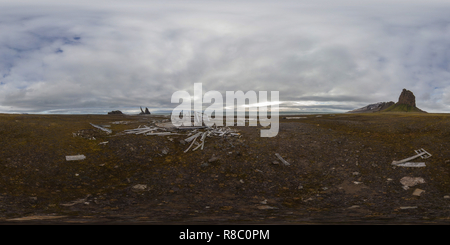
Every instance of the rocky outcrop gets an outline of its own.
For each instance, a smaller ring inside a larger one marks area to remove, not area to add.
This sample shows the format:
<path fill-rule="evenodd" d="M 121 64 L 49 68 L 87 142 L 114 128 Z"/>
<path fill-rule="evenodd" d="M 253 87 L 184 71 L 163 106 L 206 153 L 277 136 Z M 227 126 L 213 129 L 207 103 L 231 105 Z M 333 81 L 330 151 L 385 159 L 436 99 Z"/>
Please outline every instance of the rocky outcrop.
<path fill-rule="evenodd" d="M 347 112 L 348 113 L 359 113 L 382 112 L 426 112 L 416 107 L 416 103 L 414 94 L 410 90 L 403 89 L 400 95 L 397 104 L 392 101 L 388 102 L 379 102 L 374 104 L 370 104 L 364 107 L 360 108 Z"/>
<path fill-rule="evenodd" d="M 411 91 L 404 89 L 403 90 L 399 97 L 397 104 L 401 104 L 408 105 L 412 107 L 416 107 L 415 97 L 413 93 Z"/>
<path fill-rule="evenodd" d="M 348 112 L 349 113 L 366 113 L 377 112 L 386 109 L 391 106 L 395 104 L 393 101 L 389 101 L 391 102 L 379 102 L 374 104 L 370 104 L 364 107 L 353 110 Z"/>
<path fill-rule="evenodd" d="M 142 108 L 143 107 L 140 107 L 141 113 L 140 111 L 139 115 L 150 115 L 151 114 L 147 107 L 145 109 L 145 113 Z"/>
<path fill-rule="evenodd" d="M 119 110 L 114 111 L 108 112 L 108 115 L 122 115 L 123 113 Z"/>
<path fill-rule="evenodd" d="M 416 107 L 416 103 L 414 94 L 410 91 L 405 89 L 403 89 L 399 97 L 399 98 L 398 102 L 386 109 L 382 111 L 385 112 L 421 112 L 426 113 L 426 112 Z"/>

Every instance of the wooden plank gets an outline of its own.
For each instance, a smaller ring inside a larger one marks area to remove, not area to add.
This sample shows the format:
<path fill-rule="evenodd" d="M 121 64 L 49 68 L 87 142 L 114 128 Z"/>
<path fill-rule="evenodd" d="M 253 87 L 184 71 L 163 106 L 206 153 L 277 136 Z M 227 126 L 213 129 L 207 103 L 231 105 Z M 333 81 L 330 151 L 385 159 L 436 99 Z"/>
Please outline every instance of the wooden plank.
<path fill-rule="evenodd" d="M 71 161 L 80 160 L 84 160 L 86 157 L 83 155 L 74 155 L 70 156 L 66 156 L 66 161 Z"/>

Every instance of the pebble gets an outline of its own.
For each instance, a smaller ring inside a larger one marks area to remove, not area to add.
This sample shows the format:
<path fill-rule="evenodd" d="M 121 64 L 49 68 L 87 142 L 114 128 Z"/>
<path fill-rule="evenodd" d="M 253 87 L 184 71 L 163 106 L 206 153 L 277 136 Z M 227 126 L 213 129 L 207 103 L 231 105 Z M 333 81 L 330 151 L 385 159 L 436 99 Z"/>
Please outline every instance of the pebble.
<path fill-rule="evenodd" d="M 409 187 L 414 186 L 418 184 L 425 183 L 425 180 L 423 178 L 419 177 L 403 177 L 400 181 L 401 184 L 407 187 Z"/>
<path fill-rule="evenodd" d="M 414 209 L 418 207 L 416 206 L 407 206 L 403 207 L 400 207 L 400 209 Z"/>
<path fill-rule="evenodd" d="M 135 185 L 132 187 L 134 191 L 135 190 L 145 190 L 147 187 L 147 185 L 143 184 L 138 184 L 136 185 Z"/>
<path fill-rule="evenodd" d="M 412 195 L 416 196 L 420 196 L 423 192 L 426 192 L 423 190 L 418 188 L 416 189 L 415 189 Z"/>
<path fill-rule="evenodd" d="M 208 161 L 210 163 L 214 162 L 219 160 L 220 158 L 215 156 L 214 154 Z"/>
<path fill-rule="evenodd" d="M 258 209 L 263 210 L 278 209 L 277 207 L 273 207 L 268 205 L 261 205 L 257 206 Z"/>

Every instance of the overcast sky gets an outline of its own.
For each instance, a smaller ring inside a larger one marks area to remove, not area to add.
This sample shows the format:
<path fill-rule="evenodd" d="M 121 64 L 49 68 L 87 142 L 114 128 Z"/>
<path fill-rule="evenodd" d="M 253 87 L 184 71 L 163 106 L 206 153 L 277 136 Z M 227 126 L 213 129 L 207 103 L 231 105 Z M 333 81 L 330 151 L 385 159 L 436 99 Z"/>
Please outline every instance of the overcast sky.
<path fill-rule="evenodd" d="M 337 0 L 293 1 L 206 0 L 192 1 L 116 1 L 112 0 L 66 1 L 35 0 L 31 1 L 0 1 L 0 113 L 22 112 L 33 113 L 103 113 L 118 109 L 130 113 L 139 112 L 139 106 L 147 107 L 154 112 L 160 109 L 170 110 L 179 104 L 171 104 L 171 97 L 174 92 L 184 89 L 193 95 L 194 83 L 203 83 L 203 93 L 212 90 L 221 92 L 225 99 L 225 91 L 279 91 L 280 109 L 292 111 L 328 111 L 343 112 L 381 101 L 397 101 L 403 87 L 415 93 L 418 108 L 431 112 L 450 112 L 450 1 L 408 0 L 385 1 L 375 0 L 341 1 Z"/>

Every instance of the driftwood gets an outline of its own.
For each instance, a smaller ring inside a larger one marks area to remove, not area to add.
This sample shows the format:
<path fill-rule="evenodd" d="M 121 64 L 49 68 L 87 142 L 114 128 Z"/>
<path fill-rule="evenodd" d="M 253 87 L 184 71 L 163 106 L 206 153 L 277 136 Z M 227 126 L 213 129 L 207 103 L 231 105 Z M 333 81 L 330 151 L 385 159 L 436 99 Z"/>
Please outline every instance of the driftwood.
<path fill-rule="evenodd" d="M 90 123 L 92 126 L 106 132 L 109 134 L 112 133 L 112 130 L 104 128 L 104 127 Z"/>
<path fill-rule="evenodd" d="M 158 129 L 160 128 L 154 127 L 149 127 L 144 125 L 142 128 L 141 125 L 138 128 L 134 129 L 124 130 L 124 133 L 129 134 L 142 134 L 149 133 Z"/>
<path fill-rule="evenodd" d="M 288 166 L 291 165 L 286 161 L 277 153 L 275 153 L 275 154 L 280 161 L 284 164 Z"/>
<path fill-rule="evenodd" d="M 405 162 L 407 163 L 396 164 L 396 166 L 407 167 L 423 167 L 427 166 L 425 164 L 425 162 Z"/>
<path fill-rule="evenodd" d="M 181 127 L 177 127 L 177 129 L 182 130 L 188 130 L 199 129 L 203 129 L 208 127 L 206 126 L 185 126 L 187 127 L 183 126 L 179 126 Z"/>
<path fill-rule="evenodd" d="M 145 133 L 144 135 L 148 136 L 155 135 L 160 136 L 175 135 L 182 135 L 180 134 L 169 132 L 156 132 L 154 133 Z"/>
<path fill-rule="evenodd" d="M 86 157 L 83 155 L 74 155 L 72 156 L 66 156 L 66 161 L 82 160 L 84 160 Z"/>
<path fill-rule="evenodd" d="M 306 118 L 308 117 L 285 117 L 285 119 L 301 119 Z"/>
<path fill-rule="evenodd" d="M 189 150 L 192 146 L 198 137 L 198 135 L 199 137 L 201 133 L 202 132 L 198 133 L 193 136 L 192 136 L 187 139 L 184 140 L 187 142 L 191 141 L 192 139 L 192 142 L 188 148 L 183 152 L 185 153 L 189 151 Z M 188 140 L 189 138 L 189 141 Z"/>
<path fill-rule="evenodd" d="M 400 165 L 398 164 L 409 162 L 409 161 L 414 159 L 420 157 L 423 159 L 425 159 L 431 157 L 432 155 L 426 151 L 422 148 L 418 150 L 415 150 L 416 154 L 416 155 L 413 156 L 399 161 L 394 161 L 390 164 L 395 165 Z"/>
<path fill-rule="evenodd" d="M 232 137 L 236 136 L 241 137 L 241 134 L 234 130 L 228 127 L 219 127 L 214 124 L 212 127 L 204 126 L 177 127 L 177 129 L 182 131 L 189 130 L 188 134 L 184 134 L 165 131 L 168 130 L 164 127 L 157 126 L 159 127 L 151 126 L 152 127 L 139 125 L 138 128 L 125 130 L 124 129 L 123 133 L 128 134 L 142 134 L 148 136 L 159 136 L 182 135 L 186 135 L 189 137 L 185 139 L 184 138 L 184 142 L 190 143 L 189 147 L 183 152 L 186 153 L 196 144 L 192 151 L 199 149 L 203 150 L 206 142 L 206 137 L 214 137 L 212 136 L 221 137 Z M 202 117 L 201 113 L 194 113 L 194 120 L 199 122 Z M 156 132 L 159 130 L 163 130 L 166 132 Z M 200 137 L 199 144 L 196 139 Z M 203 131 L 197 131 L 201 129 Z"/>

